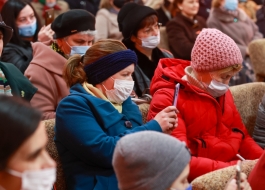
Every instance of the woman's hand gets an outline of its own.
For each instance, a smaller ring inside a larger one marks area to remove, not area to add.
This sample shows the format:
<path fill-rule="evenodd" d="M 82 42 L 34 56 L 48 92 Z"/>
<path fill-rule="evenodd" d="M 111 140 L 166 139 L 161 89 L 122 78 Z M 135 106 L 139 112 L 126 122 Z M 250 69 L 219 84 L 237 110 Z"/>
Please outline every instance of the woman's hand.
<path fill-rule="evenodd" d="M 241 172 L 240 177 L 241 177 L 240 190 L 250 190 L 253 188 L 251 188 L 249 183 L 248 183 L 246 174 Z M 233 179 L 229 181 L 226 186 L 225 190 L 238 190 L 237 183 L 236 184 L 236 179 Z"/>
<path fill-rule="evenodd" d="M 51 29 L 51 24 L 50 24 L 46 26 L 44 26 L 42 27 L 38 34 L 38 41 L 41 42 L 45 42 L 53 40 L 54 31 Z"/>
<path fill-rule="evenodd" d="M 154 120 L 156 120 L 159 124 L 162 129 L 163 132 L 169 134 L 173 131 L 178 124 L 178 120 L 176 115 L 178 112 L 178 111 L 175 106 L 168 106 L 163 110 L 158 113 L 155 117 Z"/>

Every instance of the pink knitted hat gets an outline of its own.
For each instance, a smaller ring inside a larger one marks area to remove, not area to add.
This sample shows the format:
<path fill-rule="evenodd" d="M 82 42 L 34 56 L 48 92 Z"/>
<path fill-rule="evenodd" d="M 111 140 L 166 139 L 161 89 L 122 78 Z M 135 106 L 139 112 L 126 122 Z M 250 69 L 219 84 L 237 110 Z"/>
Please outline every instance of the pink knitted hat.
<path fill-rule="evenodd" d="M 194 70 L 202 72 L 206 71 L 213 71 L 218 70 L 237 64 L 242 64 L 243 61 L 241 53 L 238 47 L 234 41 L 228 36 L 220 31 L 216 29 L 203 29 L 198 36 L 196 40 L 193 48 L 191 54 L 191 65 Z"/>

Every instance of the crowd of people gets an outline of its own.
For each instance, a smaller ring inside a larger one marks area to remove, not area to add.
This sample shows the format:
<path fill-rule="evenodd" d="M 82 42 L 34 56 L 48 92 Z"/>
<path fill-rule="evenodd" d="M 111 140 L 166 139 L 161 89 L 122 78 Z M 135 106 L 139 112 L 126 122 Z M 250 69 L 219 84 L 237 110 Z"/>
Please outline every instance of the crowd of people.
<path fill-rule="evenodd" d="M 56 165 L 46 150 L 47 136 L 43 120 L 55 119 L 55 133 L 54 140 L 62 166 L 67 189 L 116 190 L 136 189 L 143 190 L 192 190 L 191 182 L 198 177 L 216 170 L 239 164 L 238 154 L 247 160 L 260 159 L 248 177 L 245 173 L 240 173 L 241 180 L 236 182 L 236 175 L 228 181 L 225 190 L 259 190 L 264 184 L 265 170 L 264 171 L 265 154 L 263 149 L 265 145 L 265 95 L 257 111 L 257 121 L 252 138 L 248 132 L 235 105 L 229 86 L 247 83 L 255 81 L 248 46 L 252 41 L 263 38 L 265 21 L 263 2 L 227 0 L 87 0 L 6 0 L 1 2 L 0 35 L 0 190 L 52 190 L 56 179 Z M 146 123 L 143 122 L 139 106 L 142 102 L 150 105 Z M 47 11 L 53 11 L 54 20 L 46 25 Z M 159 47 L 163 40 L 167 40 L 168 48 Z M 177 104 L 172 105 L 177 95 Z M 180 87 L 177 93 L 176 84 Z"/>

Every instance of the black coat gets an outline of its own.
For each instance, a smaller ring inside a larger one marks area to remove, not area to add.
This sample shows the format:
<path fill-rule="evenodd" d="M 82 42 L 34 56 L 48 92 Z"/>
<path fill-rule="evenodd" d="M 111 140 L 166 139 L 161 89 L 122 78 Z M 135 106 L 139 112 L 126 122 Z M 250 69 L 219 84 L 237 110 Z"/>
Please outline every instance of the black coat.
<path fill-rule="evenodd" d="M 199 33 L 202 29 L 207 27 L 204 18 L 203 18 L 199 16 L 195 16 L 194 20 L 192 20 L 186 17 L 179 13 L 171 20 L 167 23 L 166 28 L 168 39 L 169 47 L 171 52 L 174 56 L 176 58 L 187 60 L 191 60 L 191 51 L 194 45 L 196 39 Z"/>
<path fill-rule="evenodd" d="M 135 48 L 133 42 L 129 41 L 130 40 L 124 41 L 123 39 L 123 42 L 126 46 L 127 48 L 132 50 L 136 53 L 138 60 L 138 62 L 135 68 L 135 70 L 132 76 L 133 76 L 133 80 L 135 81 L 134 90 L 136 94 L 140 97 L 145 94 L 150 94 L 149 90 L 150 86 L 150 82 L 152 79 L 154 75 L 155 70 L 157 67 L 158 63 L 161 58 L 171 58 L 173 57 L 171 53 L 166 50 L 162 50 L 158 48 L 157 47 L 153 49 L 152 54 L 152 60 L 151 60 L 145 55 L 139 51 Z"/>
<path fill-rule="evenodd" d="M 65 0 L 69 5 L 70 9 L 84 9 L 95 15 L 96 15 L 99 6 L 100 0 Z"/>
<path fill-rule="evenodd" d="M 15 44 L 9 43 L 4 47 L 3 52 L 1 57 L 1 61 L 14 64 L 23 74 L 27 68 L 33 57 L 33 52 L 32 47 L 30 42 L 27 42 L 28 46 L 26 47 L 19 46 Z"/>
<path fill-rule="evenodd" d="M 0 62 L 0 68 L 4 74 L 10 86 L 12 95 L 20 97 L 28 101 L 30 101 L 35 93 L 37 92 L 37 88 L 34 87 L 31 83 L 13 64 L 2 62 Z"/>

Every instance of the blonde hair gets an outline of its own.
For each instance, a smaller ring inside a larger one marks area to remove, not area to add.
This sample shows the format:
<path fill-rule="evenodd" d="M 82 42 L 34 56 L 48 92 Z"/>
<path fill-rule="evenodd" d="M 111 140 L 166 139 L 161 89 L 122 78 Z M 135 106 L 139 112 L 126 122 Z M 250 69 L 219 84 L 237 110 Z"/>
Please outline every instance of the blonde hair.
<path fill-rule="evenodd" d="M 146 1 L 145 6 L 148 6 L 155 10 L 159 9 L 160 8 L 161 8 L 164 3 L 164 0 L 147 0 L 147 3 Z"/>
<path fill-rule="evenodd" d="M 240 71 L 242 69 L 242 65 L 240 64 L 236 64 L 231 66 L 215 71 L 213 72 L 216 73 L 220 74 L 232 71 L 235 73 Z"/>
<path fill-rule="evenodd" d="M 214 8 L 219 8 L 224 0 L 212 0 L 211 7 Z"/>
<path fill-rule="evenodd" d="M 99 5 L 99 9 L 105 8 L 105 9 L 109 10 L 113 7 L 110 3 L 110 0 L 101 0 Z"/>
<path fill-rule="evenodd" d="M 74 55 L 69 58 L 65 67 L 63 71 L 63 77 L 69 87 L 70 87 L 77 83 L 82 83 L 86 81 L 86 74 L 83 67 L 94 62 L 107 55 L 117 52 L 122 51 L 127 49 L 125 45 L 121 42 L 117 40 L 107 39 L 103 39 L 105 40 L 100 40 L 94 44 L 89 48 L 84 56 L 83 55 L 83 60 L 81 60 L 82 58 L 80 55 Z"/>

